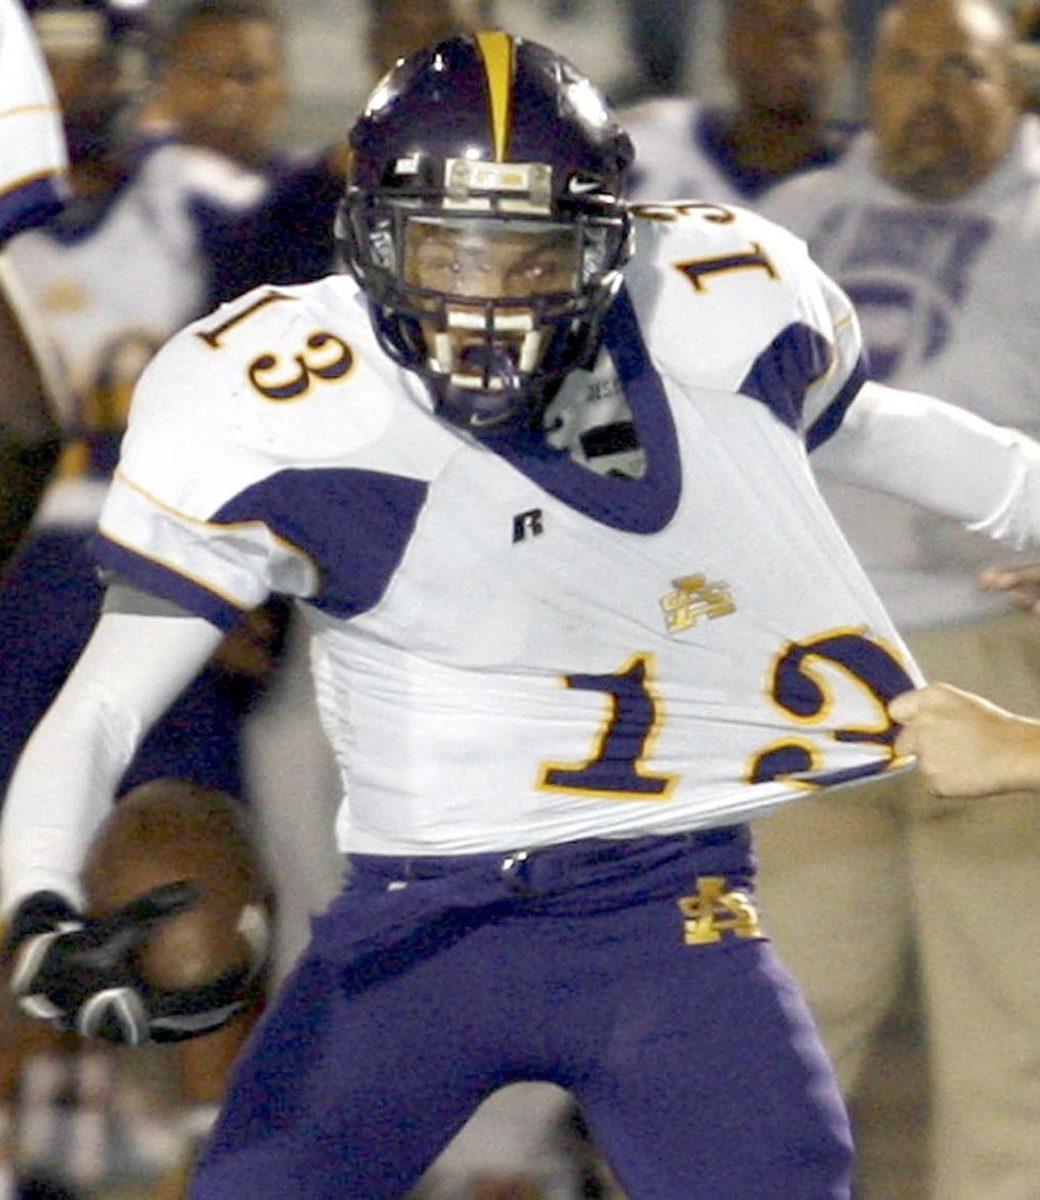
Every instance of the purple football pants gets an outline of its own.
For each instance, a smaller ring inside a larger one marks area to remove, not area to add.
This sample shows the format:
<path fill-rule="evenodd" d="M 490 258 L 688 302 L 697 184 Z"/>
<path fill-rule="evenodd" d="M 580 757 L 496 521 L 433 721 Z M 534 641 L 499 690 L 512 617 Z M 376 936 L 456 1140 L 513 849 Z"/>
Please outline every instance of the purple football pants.
<path fill-rule="evenodd" d="M 838 1088 L 803 1000 L 767 942 L 726 929 L 715 943 L 685 944 L 680 898 L 698 892 L 698 877 L 725 876 L 733 889 L 750 890 L 753 871 L 747 828 L 731 827 L 697 835 L 572 843 L 521 855 L 483 855 L 449 859 L 355 857 L 350 885 L 315 924 L 312 944 L 246 1049 L 193 1185 L 191 1200 L 384 1200 L 404 1194 L 487 1094 L 512 1080 L 541 1079 L 563 1085 L 575 1095 L 592 1134 L 631 1200 L 835 1200 L 848 1197 L 852 1141 Z"/>

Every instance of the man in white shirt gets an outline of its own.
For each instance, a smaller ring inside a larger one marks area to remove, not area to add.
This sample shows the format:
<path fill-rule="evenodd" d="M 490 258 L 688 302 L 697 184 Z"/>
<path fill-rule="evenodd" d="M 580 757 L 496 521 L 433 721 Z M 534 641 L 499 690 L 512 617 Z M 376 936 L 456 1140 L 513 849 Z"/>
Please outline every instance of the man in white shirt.
<path fill-rule="evenodd" d="M 811 996 L 847 1089 L 853 1087 L 868 1045 L 902 978 L 907 953 L 916 951 L 928 1040 L 934 1120 L 934 1189 L 939 1200 L 1027 1200 L 1040 1177 L 1040 1082 L 1030 1067 L 1040 1035 L 1034 964 L 1040 947 L 1040 845 L 1034 796 L 1010 795 L 989 806 L 936 800 L 911 782 L 905 787 L 795 809 L 762 827 L 763 888 L 780 917 L 773 930 Z M 780 187 L 763 201 L 763 211 L 807 238 L 815 256 L 858 304 L 874 378 L 939 394 L 992 421 L 1034 433 L 1040 428 L 1038 317 L 1040 313 L 1040 123 L 1019 115 L 1009 68 L 1010 34 L 998 9 L 976 0 L 927 0 L 893 6 L 884 22 L 872 76 L 872 131 L 857 142 L 839 166 Z M 920 509 L 868 491 L 879 464 L 865 457 L 855 475 L 820 481 L 832 509 L 927 675 L 985 695 L 1013 710 L 1040 717 L 1040 645 L 1033 622 L 978 588 L 977 574 L 995 558 L 990 543 Z M 816 911 L 786 922 L 793 894 L 815 899 Z M 951 457 L 948 464 L 970 487 L 978 467 Z M 838 917 L 847 932 L 839 946 L 819 936 Z M 1008 1013 L 998 1025 L 978 1022 L 982 1011 Z M 1016 897 L 1013 906 L 985 901 L 998 892 Z M 895 429 L 890 453 L 901 453 Z"/>

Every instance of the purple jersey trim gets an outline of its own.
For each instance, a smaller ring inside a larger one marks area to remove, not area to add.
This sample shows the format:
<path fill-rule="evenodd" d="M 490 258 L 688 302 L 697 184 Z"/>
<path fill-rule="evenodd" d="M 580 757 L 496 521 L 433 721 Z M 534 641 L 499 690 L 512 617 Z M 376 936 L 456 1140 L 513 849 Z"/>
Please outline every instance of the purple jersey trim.
<path fill-rule="evenodd" d="M 801 429 L 805 397 L 810 386 L 825 373 L 831 364 L 833 351 L 831 344 L 819 331 L 802 322 L 796 322 L 783 329 L 757 358 L 737 390 L 743 394 L 761 401 L 789 428 L 796 431 Z M 845 413 L 867 376 L 865 360 L 861 354 L 839 393 L 805 433 L 806 447 L 811 451 L 828 439 L 840 425 Z"/>
<path fill-rule="evenodd" d="M 61 176 L 49 175 L 0 194 L 0 244 L 19 233 L 46 223 L 63 207 L 65 192 Z"/>
<path fill-rule="evenodd" d="M 805 438 L 807 449 L 811 452 L 830 438 L 840 426 L 848 409 L 869 377 L 865 358 L 861 355 L 845 383 L 837 395 L 809 428 Z"/>
<path fill-rule="evenodd" d="M 638 440 L 646 455 L 646 474 L 639 480 L 598 475 L 573 461 L 567 452 L 550 447 L 539 430 L 526 440 L 511 436 L 487 436 L 483 442 L 527 477 L 568 506 L 601 523 L 627 533 L 649 534 L 661 531 L 674 516 L 681 494 L 681 462 L 676 431 L 665 390 L 645 347 L 630 298 L 623 288 L 604 320 L 604 344 L 612 358 L 629 404 Z"/>
<path fill-rule="evenodd" d="M 308 602 L 340 618 L 349 618 L 371 609 L 380 600 L 405 553 L 429 487 L 425 481 L 355 468 L 283 470 L 240 492 L 209 519 L 215 524 L 260 521 L 304 552 L 317 564 L 321 578 L 320 590 Z"/>
<path fill-rule="evenodd" d="M 832 346 L 820 332 L 802 322 L 790 324 L 779 333 L 765 350 L 760 353 L 737 390 L 745 395 L 761 401 L 791 430 L 799 430 L 805 396 L 809 386 L 827 370 L 831 360 Z"/>
<path fill-rule="evenodd" d="M 90 554 L 101 568 L 113 572 L 145 591 L 163 598 L 225 631 L 229 630 L 239 622 L 244 610 L 183 575 L 107 538 L 104 534 L 98 533 L 89 541 Z"/>

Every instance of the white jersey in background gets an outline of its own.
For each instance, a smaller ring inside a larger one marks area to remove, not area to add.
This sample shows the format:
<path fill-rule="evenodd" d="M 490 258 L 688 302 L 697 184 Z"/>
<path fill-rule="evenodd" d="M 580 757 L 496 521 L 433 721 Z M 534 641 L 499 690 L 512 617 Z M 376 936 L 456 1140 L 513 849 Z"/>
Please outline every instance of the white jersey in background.
<path fill-rule="evenodd" d="M 982 184 L 960 198 L 933 206 L 914 201 L 880 179 L 873 169 L 874 143 L 869 135 L 861 137 L 840 166 L 790 183 L 768 194 L 761 211 L 807 238 L 815 259 L 852 297 L 862 321 L 872 377 L 901 388 L 928 390 L 994 422 L 1037 434 L 1040 430 L 1040 339 L 1040 121 L 1026 117 L 1006 158 Z M 1005 602 L 978 591 L 977 571 L 994 563 L 993 544 L 930 512 L 821 476 L 822 491 L 898 625 L 905 629 L 960 623 L 1005 611 Z"/>
<path fill-rule="evenodd" d="M 18 0 L 0 0 L 0 245 L 14 234 L 39 220 L 41 214 L 56 210 L 65 194 L 64 175 L 67 164 L 62 124 L 51 81 L 27 17 Z"/>
<path fill-rule="evenodd" d="M 78 408 L 67 432 L 72 441 L 36 518 L 39 525 L 87 529 L 95 523 L 134 384 L 148 360 L 175 331 L 205 310 L 209 277 L 200 237 L 201 202 L 234 211 L 258 204 L 267 185 L 263 179 L 208 151 L 172 142 L 152 147 L 101 211 L 93 208 L 82 213 L 76 204 L 47 227 L 22 234 L 7 251 L 32 305 L 59 353 L 63 370 Z"/>

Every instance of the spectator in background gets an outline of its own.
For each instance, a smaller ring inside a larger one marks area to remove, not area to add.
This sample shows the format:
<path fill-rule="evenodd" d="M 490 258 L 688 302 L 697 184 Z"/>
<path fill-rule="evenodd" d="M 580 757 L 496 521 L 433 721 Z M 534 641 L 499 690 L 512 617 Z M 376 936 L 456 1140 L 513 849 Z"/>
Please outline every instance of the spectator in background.
<path fill-rule="evenodd" d="M 289 97 L 283 23 L 273 8 L 262 0 L 193 0 L 176 11 L 164 37 L 164 50 L 155 85 L 141 122 L 159 136 L 163 131 L 190 144 L 202 146 L 259 170 L 269 170 L 277 160 L 275 147 L 283 131 Z"/>
<path fill-rule="evenodd" d="M 695 96 L 648 101 L 622 114 L 637 149 L 631 194 L 638 200 L 693 198 L 746 204 L 756 201 L 767 188 L 794 174 L 836 162 L 846 150 L 852 130 L 849 125 L 831 117 L 831 103 L 847 64 L 841 0 L 729 0 L 725 18 L 725 63 L 735 94 L 731 108 L 706 108 Z"/>
<path fill-rule="evenodd" d="M 942 1200 L 1035 1198 L 1040 1171 L 1040 1080 L 1035 1069 L 1040 1023 L 1035 966 L 1040 948 L 1040 836 L 1036 795 L 1010 795 L 988 806 L 937 801 L 910 776 L 879 789 L 809 802 L 761 825 L 762 894 L 772 914 L 772 932 L 808 991 L 847 1089 L 853 1089 L 871 1039 L 900 984 L 909 949 L 917 951 L 931 1065 L 934 1195 Z M 904 0 L 886 12 L 871 77 L 871 129 L 838 166 L 790 183 L 767 196 L 762 211 L 806 236 L 817 259 L 858 304 L 876 377 L 902 388 L 941 394 L 996 423 L 1036 433 L 1040 428 L 1038 317 L 1040 306 L 1040 122 L 1020 114 L 1011 69 L 1012 34 L 1001 11 L 987 0 Z M 827 498 L 926 674 L 991 697 L 1002 706 L 1040 717 L 1040 644 L 1033 619 L 997 609 L 976 587 L 977 571 L 992 560 L 991 544 L 979 534 L 975 543 L 937 517 L 867 491 L 876 464 L 863 460 L 859 472 L 863 489 L 822 480 Z M 950 462 L 968 483 L 980 477 L 982 464 Z M 986 1028 L 977 1018 L 981 1012 L 1005 1012 L 1009 1018 Z M 802 908 L 796 925 L 787 920 L 794 896 Z M 996 901 L 995 888 L 1015 902 Z"/>
<path fill-rule="evenodd" d="M 283 153 L 275 148 L 274 135 L 281 125 L 288 98 L 285 75 L 284 24 L 267 0 L 191 0 L 176 14 L 167 40 L 169 65 L 161 74 L 158 88 L 144 115 L 144 132 L 174 134 L 184 142 L 213 148 L 265 176 L 271 190 L 259 211 L 245 210 L 236 218 L 208 212 L 203 204 L 202 242 L 211 267 L 210 306 L 264 283 L 288 284 L 311 281 L 333 270 L 336 262 L 333 230 L 336 207 L 343 191 L 346 162 L 345 142 L 338 142 L 318 153 Z M 368 51 L 374 79 L 384 73 L 395 60 L 427 42 L 439 40 L 469 25 L 464 0 L 370 0 Z"/>
<path fill-rule="evenodd" d="M 262 204 L 231 209 L 220 194 L 194 197 L 201 249 L 207 264 L 208 290 L 203 307 L 207 309 L 261 284 L 311 281 L 333 270 L 335 254 L 332 232 L 335 207 L 343 188 L 341 155 L 336 151 L 285 153 L 278 145 L 289 105 L 284 26 L 281 16 L 267 0 L 190 0 L 175 10 L 165 36 L 155 87 L 136 124 L 146 149 L 174 140 L 185 146 L 207 150 L 259 177 L 266 191 Z"/>

